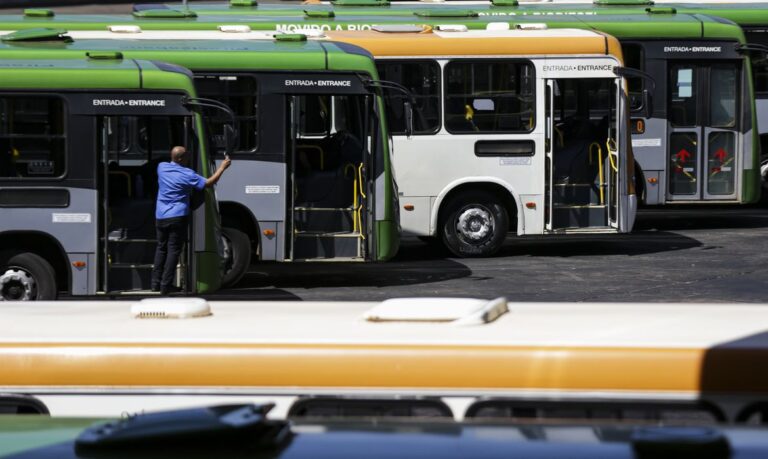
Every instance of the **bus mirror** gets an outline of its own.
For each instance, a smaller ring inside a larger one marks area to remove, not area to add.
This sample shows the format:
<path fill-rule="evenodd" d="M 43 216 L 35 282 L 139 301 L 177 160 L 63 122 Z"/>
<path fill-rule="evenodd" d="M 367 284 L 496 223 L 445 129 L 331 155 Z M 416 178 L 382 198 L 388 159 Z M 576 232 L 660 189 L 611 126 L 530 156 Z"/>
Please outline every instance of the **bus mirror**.
<path fill-rule="evenodd" d="M 410 101 L 405 101 L 404 106 L 405 128 L 407 137 L 410 138 L 414 131 L 413 113 L 413 109 L 412 105 Z"/>
<path fill-rule="evenodd" d="M 643 93 L 643 107 L 645 108 L 645 112 L 646 118 L 651 118 L 653 115 L 653 97 L 649 89 L 644 89 L 642 95 Z"/>
<path fill-rule="evenodd" d="M 231 154 L 234 150 L 237 143 L 237 133 L 235 128 L 232 124 L 224 124 L 224 128 L 225 152 L 227 155 Z"/>

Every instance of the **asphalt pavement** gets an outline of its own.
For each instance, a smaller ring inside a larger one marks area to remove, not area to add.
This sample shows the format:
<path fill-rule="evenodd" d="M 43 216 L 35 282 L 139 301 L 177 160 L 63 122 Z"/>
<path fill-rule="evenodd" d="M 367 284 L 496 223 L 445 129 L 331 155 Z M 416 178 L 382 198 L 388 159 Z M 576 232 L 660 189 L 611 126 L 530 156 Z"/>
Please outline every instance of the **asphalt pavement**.
<path fill-rule="evenodd" d="M 511 301 L 686 302 L 768 302 L 768 208 L 763 207 L 641 210 L 633 234 L 613 235 L 509 238 L 498 256 L 484 259 L 463 259 L 451 257 L 436 244 L 428 244 L 414 238 L 406 238 L 396 259 L 386 263 L 360 264 L 349 263 L 255 264 L 237 287 L 212 296 L 219 299 L 376 300 L 405 296 L 460 296 L 486 298 L 505 296 Z"/>

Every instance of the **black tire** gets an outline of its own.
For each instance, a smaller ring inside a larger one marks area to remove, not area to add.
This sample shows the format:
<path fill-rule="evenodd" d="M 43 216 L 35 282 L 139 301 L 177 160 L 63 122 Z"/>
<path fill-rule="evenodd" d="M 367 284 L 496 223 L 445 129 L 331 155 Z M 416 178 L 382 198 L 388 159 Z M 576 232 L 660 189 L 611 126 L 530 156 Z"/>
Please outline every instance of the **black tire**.
<path fill-rule="evenodd" d="M 0 300 L 39 301 L 56 299 L 58 291 L 54 269 L 45 259 L 34 253 L 25 252 L 11 256 L 0 272 Z"/>
<path fill-rule="evenodd" d="M 440 228 L 443 244 L 455 255 L 461 257 L 487 257 L 496 253 L 501 247 L 509 229 L 509 219 L 506 209 L 495 195 L 485 192 L 477 191 L 456 196 L 446 203 L 441 217 Z"/>
<path fill-rule="evenodd" d="M 235 286 L 243 277 L 250 266 L 251 258 L 251 249 L 249 237 L 243 232 L 237 229 L 229 227 L 223 227 L 222 232 L 223 236 L 228 247 L 227 251 L 230 256 L 225 256 L 225 265 L 224 274 L 222 280 L 222 287 L 226 288 Z"/>

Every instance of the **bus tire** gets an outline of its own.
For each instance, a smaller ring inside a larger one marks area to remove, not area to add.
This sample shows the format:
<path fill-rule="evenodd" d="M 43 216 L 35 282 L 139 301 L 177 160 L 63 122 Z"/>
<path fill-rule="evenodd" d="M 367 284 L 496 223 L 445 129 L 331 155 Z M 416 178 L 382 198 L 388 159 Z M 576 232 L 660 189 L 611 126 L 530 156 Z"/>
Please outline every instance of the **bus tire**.
<path fill-rule="evenodd" d="M 31 301 L 56 300 L 58 290 L 54 269 L 48 261 L 36 254 L 28 252 L 23 252 L 10 257 L 0 273 L 0 300 L 21 301 Z"/>
<path fill-rule="evenodd" d="M 243 277 L 250 266 L 251 256 L 251 249 L 250 240 L 246 234 L 238 229 L 230 227 L 222 227 L 222 233 L 226 248 L 225 253 L 224 274 L 222 280 L 222 287 L 226 288 L 235 286 Z"/>
<path fill-rule="evenodd" d="M 455 255 L 461 257 L 487 257 L 496 253 L 501 247 L 509 229 L 509 217 L 503 204 L 492 194 L 480 191 L 457 195 L 446 204 L 440 227 L 443 244 Z"/>

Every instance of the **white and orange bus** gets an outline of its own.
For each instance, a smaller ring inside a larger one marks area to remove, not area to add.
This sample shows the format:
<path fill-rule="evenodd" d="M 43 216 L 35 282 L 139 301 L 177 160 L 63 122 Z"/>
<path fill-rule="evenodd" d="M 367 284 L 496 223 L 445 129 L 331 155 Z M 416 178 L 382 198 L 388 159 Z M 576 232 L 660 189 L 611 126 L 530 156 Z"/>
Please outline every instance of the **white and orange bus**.
<path fill-rule="evenodd" d="M 586 418 L 642 420 L 654 422 L 764 423 L 768 412 L 768 371 L 764 365 L 768 354 L 768 309 L 763 305 L 719 304 L 609 304 L 506 303 L 505 299 L 391 299 L 380 303 L 254 302 L 210 302 L 200 299 L 171 298 L 129 302 L 77 302 L 5 303 L 0 311 L 0 412 L 47 412 L 53 415 L 116 416 L 125 413 L 223 403 L 274 402 L 276 417 L 331 415 L 401 415 L 463 419 L 492 417 L 513 419 Z"/>

